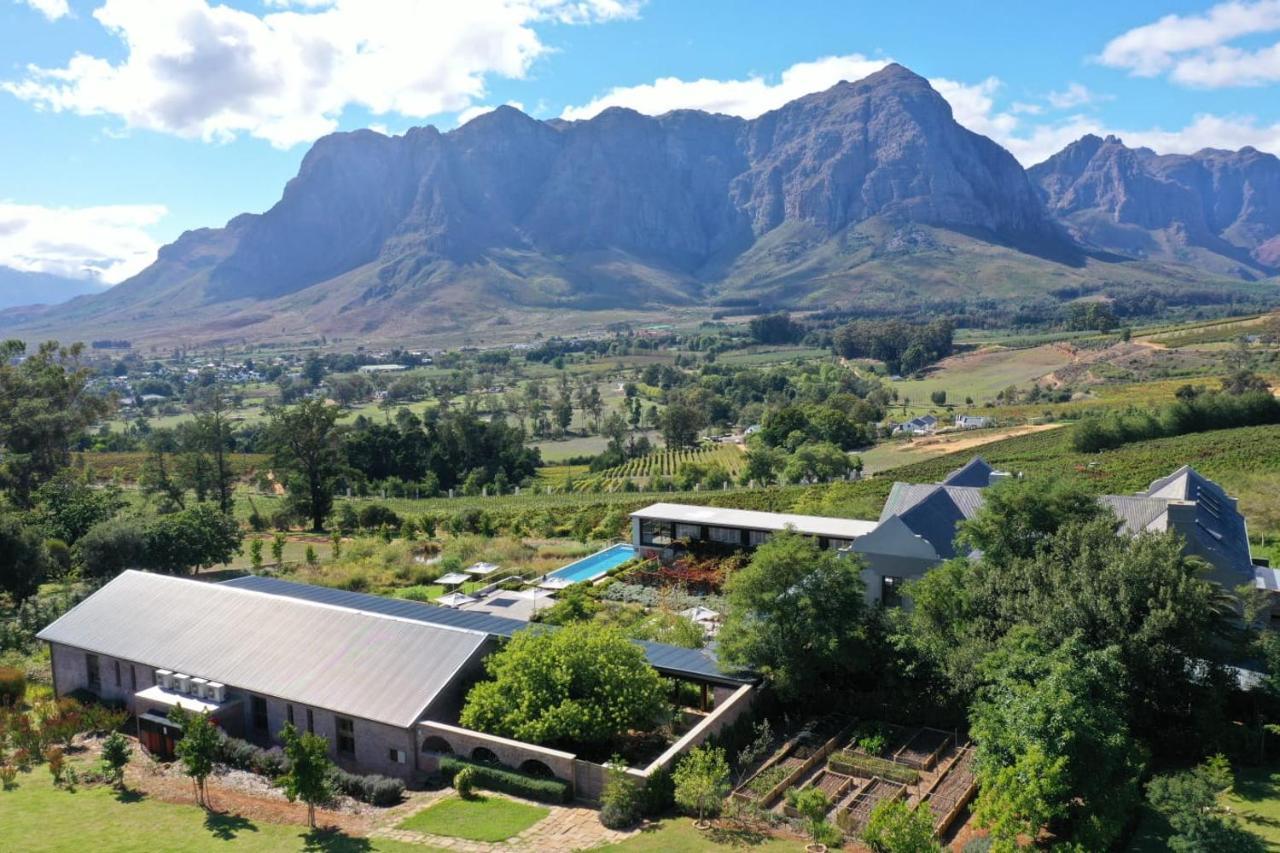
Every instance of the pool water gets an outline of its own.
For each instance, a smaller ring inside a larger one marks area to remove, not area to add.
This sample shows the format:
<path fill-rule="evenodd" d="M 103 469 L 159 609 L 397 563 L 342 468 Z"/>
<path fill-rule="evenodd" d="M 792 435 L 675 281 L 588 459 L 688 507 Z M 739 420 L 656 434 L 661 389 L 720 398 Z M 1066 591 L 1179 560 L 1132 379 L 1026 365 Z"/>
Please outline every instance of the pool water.
<path fill-rule="evenodd" d="M 547 579 L 555 578 L 575 583 L 594 580 L 604 575 L 612 569 L 634 558 L 637 550 L 630 544 L 618 544 L 569 564 L 548 574 Z"/>

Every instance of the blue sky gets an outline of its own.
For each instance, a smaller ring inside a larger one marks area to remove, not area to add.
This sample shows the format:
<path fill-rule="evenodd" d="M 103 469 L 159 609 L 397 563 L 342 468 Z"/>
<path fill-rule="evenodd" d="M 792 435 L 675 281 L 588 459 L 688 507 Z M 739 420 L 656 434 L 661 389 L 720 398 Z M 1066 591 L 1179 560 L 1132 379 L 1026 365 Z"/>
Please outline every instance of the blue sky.
<path fill-rule="evenodd" d="M 1076 2 L 1070 6 L 1016 3 L 705 0 L 233 0 L 0 0 L 0 264 L 117 281 L 153 259 L 155 248 L 189 228 L 221 224 L 239 212 L 264 210 L 275 201 L 313 139 L 329 130 L 371 127 L 393 133 L 428 122 L 446 129 L 494 104 L 513 103 L 536 117 L 586 117 L 612 103 L 656 113 L 675 107 L 699 107 L 752 115 L 843 78 L 863 76 L 892 59 L 933 80 L 964 124 L 1003 143 L 1028 166 L 1086 132 L 1112 132 L 1165 152 L 1251 145 L 1280 153 L 1280 0 L 1221 3 Z"/>

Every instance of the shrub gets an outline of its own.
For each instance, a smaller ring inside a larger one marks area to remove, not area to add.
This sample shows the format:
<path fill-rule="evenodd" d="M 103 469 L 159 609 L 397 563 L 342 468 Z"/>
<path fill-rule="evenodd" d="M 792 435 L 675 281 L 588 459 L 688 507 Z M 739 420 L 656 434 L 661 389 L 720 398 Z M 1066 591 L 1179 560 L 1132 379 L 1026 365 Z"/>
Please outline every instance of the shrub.
<path fill-rule="evenodd" d="M 284 753 L 280 748 L 263 749 L 241 739 L 222 734 L 215 752 L 214 760 L 229 767 L 259 774 L 273 779 L 284 773 L 287 768 Z"/>
<path fill-rule="evenodd" d="M 464 799 L 472 799 L 474 795 L 475 779 L 476 770 L 471 767 L 464 767 L 456 773 L 453 780 L 453 784 L 458 794 Z"/>
<path fill-rule="evenodd" d="M 15 782 L 18 772 L 18 768 L 13 764 L 4 764 L 0 766 L 0 786 L 5 790 L 9 790 L 15 787 Z"/>
<path fill-rule="evenodd" d="M 675 805 L 675 785 L 672 773 L 669 767 L 660 767 L 650 775 L 641 792 L 640 804 L 643 815 L 654 816 L 668 812 Z"/>
<path fill-rule="evenodd" d="M 52 746 L 45 751 L 44 756 L 55 785 L 61 785 L 64 777 L 64 773 L 66 768 L 64 751 L 60 747 Z"/>
<path fill-rule="evenodd" d="M 360 527 L 366 530 L 373 530 L 378 529 L 385 525 L 394 528 L 401 527 L 401 518 L 390 508 L 380 504 L 371 504 L 359 510 L 358 517 Z"/>
<path fill-rule="evenodd" d="M 641 814 L 641 794 L 636 785 L 626 774 L 625 765 L 619 757 L 614 757 L 607 766 L 607 775 L 601 798 L 601 806 L 599 817 L 601 824 L 610 829 L 624 829 L 636 824 Z"/>
<path fill-rule="evenodd" d="M 0 667 L 0 707 L 7 706 L 15 706 L 24 698 L 26 691 L 26 676 L 22 670 L 12 667 Z"/>
<path fill-rule="evenodd" d="M 395 805 L 402 800 L 405 786 L 402 780 L 374 774 L 368 775 L 359 775 L 350 773 L 335 767 L 330 771 L 330 782 L 333 788 L 341 793 L 358 800 L 375 806 L 384 807 Z"/>
<path fill-rule="evenodd" d="M 441 756 L 438 770 L 447 783 L 454 784 L 455 775 L 465 768 L 473 768 L 475 786 L 536 801 L 558 804 L 570 802 L 571 796 L 570 784 L 560 779 L 539 779 L 505 767 L 476 764 L 454 756 Z"/>

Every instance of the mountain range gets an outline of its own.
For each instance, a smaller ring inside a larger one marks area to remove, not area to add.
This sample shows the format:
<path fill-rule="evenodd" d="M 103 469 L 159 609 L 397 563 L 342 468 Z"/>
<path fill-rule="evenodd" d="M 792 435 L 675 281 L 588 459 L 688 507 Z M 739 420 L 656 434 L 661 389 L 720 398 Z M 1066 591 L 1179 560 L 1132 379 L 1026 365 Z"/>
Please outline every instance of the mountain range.
<path fill-rule="evenodd" d="M 1027 171 L 998 143 L 958 125 L 947 102 L 921 77 L 897 64 L 870 76 L 803 97 L 752 120 L 683 109 L 654 117 L 614 107 L 586 121 L 538 120 L 503 106 L 445 134 L 426 126 L 392 138 L 369 130 L 333 134 L 316 141 L 272 209 L 233 218 L 223 227 L 190 231 L 160 250 L 155 264 L 107 292 L 41 311 L 8 315 L 9 331 L 18 335 L 234 342 L 328 337 L 362 341 L 527 338 L 535 331 L 572 332 L 617 319 L 705 315 L 714 310 L 814 309 L 878 311 L 979 300 L 1033 301 L 1138 288 L 1231 290 L 1280 273 L 1280 159 L 1251 149 L 1164 156 L 1089 135 Z M 1270 294 L 1268 282 L 1248 292 Z"/>
<path fill-rule="evenodd" d="M 102 293 L 107 286 L 91 280 L 71 278 L 48 273 L 19 270 L 11 267 L 0 266 L 0 310 L 26 306 L 36 307 L 60 304 L 77 296 Z"/>

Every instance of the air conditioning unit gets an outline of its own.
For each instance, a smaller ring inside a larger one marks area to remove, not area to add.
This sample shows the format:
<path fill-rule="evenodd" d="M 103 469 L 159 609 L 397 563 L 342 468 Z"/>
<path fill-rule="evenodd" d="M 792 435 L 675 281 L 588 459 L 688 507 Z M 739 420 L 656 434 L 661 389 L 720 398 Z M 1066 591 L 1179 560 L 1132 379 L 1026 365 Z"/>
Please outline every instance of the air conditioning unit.
<path fill-rule="evenodd" d="M 224 702 L 226 698 L 226 689 L 224 684 L 218 682 L 210 681 L 206 683 L 206 698 L 210 701 L 216 704 L 220 704 Z"/>
<path fill-rule="evenodd" d="M 165 690 L 173 690 L 173 672 L 166 669 L 157 669 L 155 672 L 155 683 Z"/>
<path fill-rule="evenodd" d="M 181 673 L 173 673 L 174 691 L 185 694 L 190 693 L 191 687 L 190 683 L 191 676 Z"/>
<path fill-rule="evenodd" d="M 197 677 L 190 678 L 190 687 L 192 695 L 202 699 L 206 697 L 208 681 L 205 679 Z"/>

